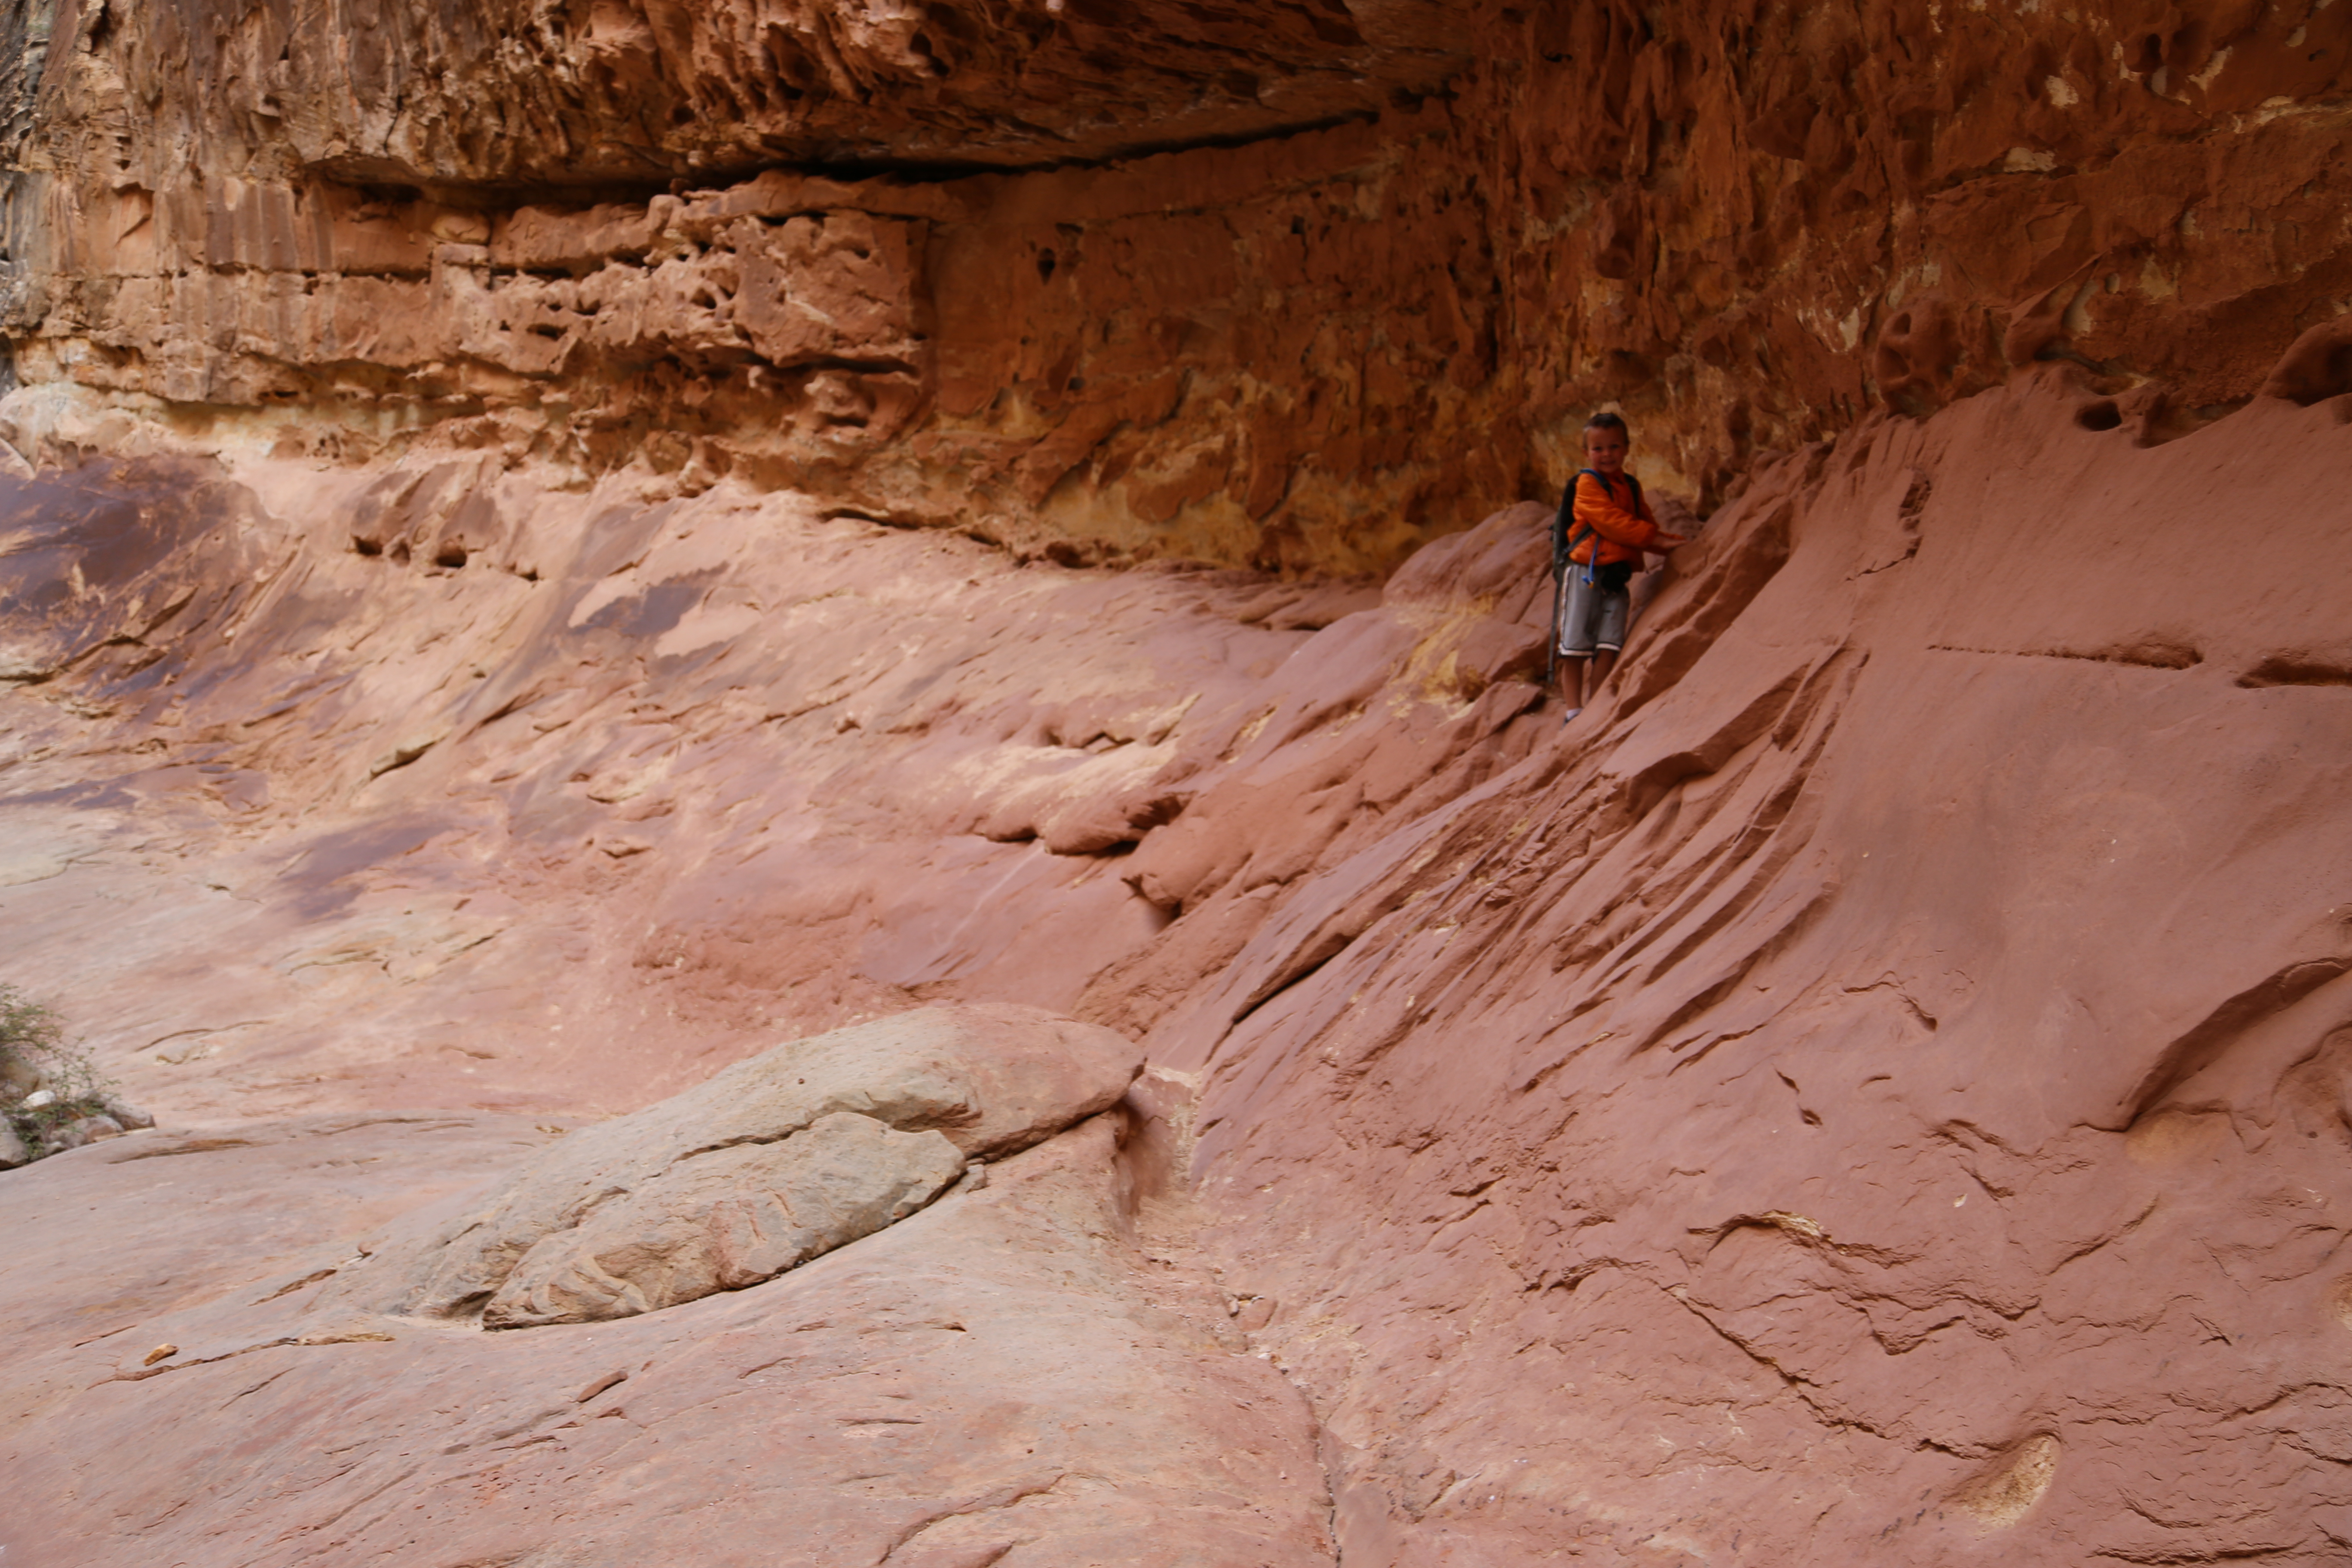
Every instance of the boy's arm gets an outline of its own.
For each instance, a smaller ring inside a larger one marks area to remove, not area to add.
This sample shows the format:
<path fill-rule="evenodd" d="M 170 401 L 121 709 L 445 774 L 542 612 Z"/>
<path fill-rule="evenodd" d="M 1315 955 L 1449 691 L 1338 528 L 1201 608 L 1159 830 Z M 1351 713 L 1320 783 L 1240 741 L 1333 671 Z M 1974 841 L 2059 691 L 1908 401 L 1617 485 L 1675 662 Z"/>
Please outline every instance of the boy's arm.
<path fill-rule="evenodd" d="M 1609 494 L 1606 486 L 1579 487 L 1575 493 L 1574 514 L 1577 523 L 1623 547 L 1663 552 L 1685 542 L 1682 536 L 1662 531 L 1652 519 L 1628 511 Z M 1642 508 L 1647 512 L 1646 500 Z"/>
<path fill-rule="evenodd" d="M 1658 521 L 1645 493 L 1638 496 L 1637 500 L 1641 517 L 1651 525 L 1654 532 L 1654 541 L 1643 548 L 1662 555 L 1688 542 L 1689 537 L 1665 529 Z"/>

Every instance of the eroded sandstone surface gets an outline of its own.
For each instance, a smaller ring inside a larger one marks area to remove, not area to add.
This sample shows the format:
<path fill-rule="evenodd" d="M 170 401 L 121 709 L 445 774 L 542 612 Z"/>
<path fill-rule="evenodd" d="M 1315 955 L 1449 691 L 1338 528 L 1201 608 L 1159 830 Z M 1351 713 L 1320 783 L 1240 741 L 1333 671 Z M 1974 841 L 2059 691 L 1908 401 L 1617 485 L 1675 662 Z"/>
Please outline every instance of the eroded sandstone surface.
<path fill-rule="evenodd" d="M 1111 1130 L 1097 1121 L 1004 1163 L 984 1191 L 961 1194 L 772 1283 L 614 1322 L 499 1334 L 379 1320 L 328 1321 L 301 1309 L 383 1215 L 382 1166 L 399 1167 L 409 1202 L 500 1173 L 549 1145 L 552 1131 L 510 1117 L 310 1118 L 245 1128 L 238 1137 L 117 1142 L 49 1160 L 11 1178 L 12 1259 L 0 1299 L 16 1350 L 0 1388 L 8 1414 L 8 1555 L 37 1563 L 101 1563 L 138 1555 L 239 1564 L 354 1562 L 828 1563 L 884 1562 L 941 1568 L 990 1561 L 1328 1563 L 1328 1511 L 1305 1401 L 1266 1362 L 1248 1353 L 1205 1286 L 1120 1237 Z M 92 1203 L 124 1220 L 94 1254 L 84 1210 Z"/>
<path fill-rule="evenodd" d="M 1312 1408 L 1333 1537 L 1349 1561 L 1868 1555 L 1874 1561 L 2333 1559 L 2344 1527 L 2334 1432 L 2347 1341 L 2345 1036 L 2347 674 L 2340 404 L 2273 399 L 2152 447 L 2058 371 L 1918 422 L 1888 416 L 1765 470 L 1645 592 L 1642 635 L 1610 697 L 1566 732 L 1536 701 L 1544 511 L 1521 506 L 1422 552 L 1384 599 L 1205 573 L 1071 570 L 718 488 L 695 500 L 534 511 L 536 582 L 481 552 L 462 570 L 351 547 L 372 501 L 267 462 L 139 498 L 133 477 L 44 480 L 5 560 L 80 589 L 21 657 L 58 671 L 12 700 L 9 909 L 19 963 L 46 976 L 140 1099 L 199 1121 L 426 1104 L 555 1117 L 640 1105 L 772 1040 L 938 996 L 1045 1002 L 1137 1038 L 1154 1066 L 1123 1107 L 1126 1205 L 1181 1203 L 1229 1309 Z M 102 1457 L 41 1426 L 9 1439 L 60 1478 Z M 2264 548 L 2215 552 L 2213 518 L 2230 509 L 2272 520 Z M 61 1182 L 136 1143 L 101 1143 L 5 1179 Z M 169 1330 L 160 1309 L 133 1307 L 126 1345 Z M 801 1269 L 851 1267 L 877 1237 Z"/>
<path fill-rule="evenodd" d="M 2352 1552 L 2352 814 L 2347 6 L 1759 5 L 770 6 L 128 8 L 85 0 L 0 12 L 10 385 L 0 413 L 0 902 L 10 961 L 162 1124 L 6 1172 L 0 1438 L 8 1562 L 986 1564 L 2336 1563 Z M 1636 467 L 1694 542 L 1643 579 L 1623 668 L 1571 727 L 1541 697 L 1547 521 L 1587 408 L 1633 416 Z"/>

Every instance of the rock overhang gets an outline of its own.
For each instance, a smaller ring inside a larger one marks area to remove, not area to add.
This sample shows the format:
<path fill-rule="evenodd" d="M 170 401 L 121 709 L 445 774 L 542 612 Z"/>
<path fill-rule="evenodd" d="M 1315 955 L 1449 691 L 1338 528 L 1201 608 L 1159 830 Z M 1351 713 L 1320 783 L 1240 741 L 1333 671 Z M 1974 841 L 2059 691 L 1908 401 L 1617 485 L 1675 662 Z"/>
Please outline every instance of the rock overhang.
<path fill-rule="evenodd" d="M 1710 510 L 1752 458 L 1847 428 L 1874 405 L 1920 415 L 2053 358 L 2082 364 L 2144 439 L 2170 439 L 2242 404 L 2352 267 L 2326 192 L 2341 184 L 2342 23 L 2332 10 L 2168 31 L 2117 14 L 2070 30 L 2035 14 L 1963 13 L 1921 33 L 1885 4 L 1717 27 L 1693 7 L 1633 21 L 1594 6 L 1146 8 L 1130 18 L 1025 5 L 982 28 L 963 6 L 675 15 L 626 5 L 520 17 L 486 1 L 425 18 L 393 14 L 331 61 L 336 13 L 302 26 L 231 6 L 106 24 L 75 11 L 37 83 L 48 141 L 20 134 L 5 330 L 20 380 L 67 400 L 16 402 L 5 433 L 26 447 L 273 445 L 343 463 L 423 447 L 495 451 L 583 482 L 620 468 L 689 494 L 731 474 L 762 487 L 814 484 L 865 516 L 970 529 L 1019 550 L 1093 561 L 1182 555 L 1286 568 L 1371 572 L 1572 469 L 1582 413 L 1615 402 L 1634 416 L 1645 461 Z M 129 94 L 163 106 L 110 163 L 79 131 Z M 730 135 L 743 152 L 692 163 Z"/>

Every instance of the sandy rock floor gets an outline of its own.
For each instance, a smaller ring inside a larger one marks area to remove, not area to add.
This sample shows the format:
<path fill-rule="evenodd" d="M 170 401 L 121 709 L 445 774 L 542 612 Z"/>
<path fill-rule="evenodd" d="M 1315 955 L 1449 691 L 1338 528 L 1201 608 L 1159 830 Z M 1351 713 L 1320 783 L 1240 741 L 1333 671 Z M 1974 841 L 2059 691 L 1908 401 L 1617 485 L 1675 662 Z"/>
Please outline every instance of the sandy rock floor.
<path fill-rule="evenodd" d="M 352 551 L 348 492 L 290 464 L 141 486 L 136 528 L 49 479 L 0 561 L 80 585 L 56 613 L 0 626 L 26 679 L 5 700 L 5 915 L 21 964 L 165 1123 L 224 1138 L 251 1121 L 432 1108 L 451 1152 L 335 1166 L 318 1224 L 266 1228 L 324 1140 L 193 1194 L 242 1227 L 190 1258 L 152 1183 L 241 1151 L 131 1161 L 147 1132 L 7 1174 L 72 1285 L 16 1309 L 45 1346 L 13 1373 L 6 1453 L 39 1500 L 40 1540 L 184 1538 L 190 1561 L 266 1562 L 320 1529 L 379 1548 L 460 1539 L 454 1490 L 497 1443 L 599 1505 L 557 1518 L 557 1491 L 473 1481 L 517 1563 L 643 1555 L 667 1496 L 730 1498 L 711 1518 L 809 1518 L 876 1560 L 927 1517 L 977 1563 L 1003 1542 L 971 1519 L 1053 1517 L 1016 1551 L 1102 1552 L 1100 1530 L 1168 1531 L 1169 1550 L 1417 1567 L 1483 1562 L 2335 1562 L 2352 1537 L 2342 1471 L 2352 942 L 2341 759 L 2352 750 L 2341 408 L 2270 400 L 2148 446 L 2053 368 L 1923 420 L 1884 419 L 1767 466 L 1657 582 L 1613 688 L 1565 731 L 1524 678 L 1540 644 L 1541 509 L 1517 508 L 1430 547 L 1370 598 L 1215 573 L 1069 571 L 719 488 L 686 504 L 493 487 L 482 547 L 455 570 Z M 1037 1178 L 958 1195 L 776 1282 L 626 1321 L 491 1335 L 276 1346 L 126 1383 L 154 1322 L 198 1310 L 227 1340 L 299 1307 L 256 1299 L 350 1256 L 345 1239 L 494 1171 L 531 1132 L 648 1105 L 777 1040 L 940 999 L 1024 1001 L 1114 1026 L 1149 1054 L 1121 1176 L 1098 1128 L 1024 1154 Z M 909 1468 L 803 1468 L 698 1394 L 783 1365 L 857 1443 L 944 1443 Z M 573 1397 L 598 1378 L 635 1421 L 673 1364 L 695 1416 L 639 1448 Z M 945 1314 L 1005 1325 L 980 1360 L 846 1327 Z M 957 1412 L 894 1435 L 850 1390 L 870 1363 Z M 1098 1471 L 999 1442 L 1003 1431 L 1106 1421 Z M 2271 519 L 2260 542 L 2216 550 L 2215 516 Z M 471 1413 L 516 1353 L 551 1366 Z M 121 1458 L 162 1422 L 214 1440 Z M 906 1500 L 864 1501 L 859 1477 L 920 1475 Z M 1148 1191 L 1194 1205 L 1156 1241 Z"/>

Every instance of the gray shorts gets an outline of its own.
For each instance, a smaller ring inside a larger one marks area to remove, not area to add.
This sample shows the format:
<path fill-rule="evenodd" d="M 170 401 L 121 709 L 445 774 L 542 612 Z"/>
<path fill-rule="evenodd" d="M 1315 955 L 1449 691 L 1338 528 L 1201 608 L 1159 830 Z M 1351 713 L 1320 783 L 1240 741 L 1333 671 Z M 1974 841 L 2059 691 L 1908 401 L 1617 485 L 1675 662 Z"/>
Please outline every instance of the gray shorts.
<path fill-rule="evenodd" d="M 1597 651 L 1615 653 L 1623 647 L 1630 609 L 1630 593 L 1626 587 L 1611 588 L 1605 580 L 1587 582 L 1584 568 L 1571 562 L 1567 568 L 1567 580 L 1560 599 L 1560 618 L 1557 632 L 1558 651 L 1564 657 L 1590 658 Z"/>

